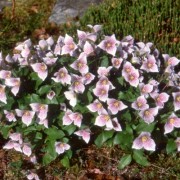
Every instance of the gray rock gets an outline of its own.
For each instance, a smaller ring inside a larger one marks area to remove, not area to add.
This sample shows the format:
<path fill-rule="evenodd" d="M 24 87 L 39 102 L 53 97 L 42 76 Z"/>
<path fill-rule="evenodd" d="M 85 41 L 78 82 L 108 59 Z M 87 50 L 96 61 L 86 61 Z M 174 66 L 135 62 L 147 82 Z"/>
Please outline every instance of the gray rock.
<path fill-rule="evenodd" d="M 60 24 L 66 23 L 68 20 L 72 20 L 72 19 L 77 17 L 81 17 L 85 11 L 86 11 L 89 6 L 93 4 L 97 4 L 103 1 L 104 0 L 57 0 L 57 1 L 53 9 L 51 16 L 49 18 L 49 22 L 53 22 L 59 25 Z"/>
<path fill-rule="evenodd" d="M 10 6 L 12 4 L 11 1 L 5 0 L 0 0 L 0 12 L 2 12 L 2 9 L 7 6 Z"/>

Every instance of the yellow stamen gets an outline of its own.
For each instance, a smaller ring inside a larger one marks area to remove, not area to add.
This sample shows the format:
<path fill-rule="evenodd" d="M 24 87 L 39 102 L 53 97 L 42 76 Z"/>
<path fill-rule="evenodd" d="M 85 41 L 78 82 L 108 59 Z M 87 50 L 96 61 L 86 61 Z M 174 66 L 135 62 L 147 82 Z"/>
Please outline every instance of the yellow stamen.
<path fill-rule="evenodd" d="M 112 47 L 112 44 L 108 42 L 106 44 L 106 48 L 108 48 Z"/>
<path fill-rule="evenodd" d="M 116 107 L 119 107 L 119 104 L 121 104 L 117 101 L 112 104 Z"/>
<path fill-rule="evenodd" d="M 173 125 L 175 121 L 175 119 L 174 118 L 170 118 L 169 121 L 169 123 Z"/>
<path fill-rule="evenodd" d="M 97 105 L 96 105 L 98 109 L 102 108 L 102 104 L 101 103 L 97 103 Z"/>
<path fill-rule="evenodd" d="M 148 68 L 152 68 L 153 64 L 152 63 L 148 63 L 147 66 Z"/>
<path fill-rule="evenodd" d="M 150 113 L 147 109 L 144 113 L 145 116 L 148 116 Z"/>
<path fill-rule="evenodd" d="M 80 83 L 77 81 L 75 81 L 74 84 L 76 86 L 78 86 Z"/>
<path fill-rule="evenodd" d="M 73 50 L 75 48 L 74 44 L 70 44 L 69 47 L 70 50 Z"/>
<path fill-rule="evenodd" d="M 78 62 L 77 65 L 78 68 L 82 68 L 83 66 L 84 65 L 80 62 Z"/>
<path fill-rule="evenodd" d="M 129 78 L 130 80 L 134 80 L 136 78 L 132 75 L 130 75 Z"/>
<path fill-rule="evenodd" d="M 141 139 L 142 142 L 146 142 L 148 139 L 148 137 L 146 136 L 142 136 Z"/>
<path fill-rule="evenodd" d="M 137 101 L 137 106 L 140 107 L 142 107 L 142 103 L 138 102 Z"/>
<path fill-rule="evenodd" d="M 179 94 L 176 98 L 176 101 L 179 102 L 180 102 L 180 96 Z"/>
<path fill-rule="evenodd" d="M 110 116 L 108 115 L 104 115 L 104 119 L 107 121 L 111 120 L 110 119 Z"/>

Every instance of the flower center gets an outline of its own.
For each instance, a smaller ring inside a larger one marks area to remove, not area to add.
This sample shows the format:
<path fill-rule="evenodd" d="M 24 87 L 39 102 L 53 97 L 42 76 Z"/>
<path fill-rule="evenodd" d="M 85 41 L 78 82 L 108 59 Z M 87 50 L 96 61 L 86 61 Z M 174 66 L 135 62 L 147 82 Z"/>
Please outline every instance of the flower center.
<path fill-rule="evenodd" d="M 45 110 L 45 105 L 42 104 L 39 106 L 39 110 Z"/>
<path fill-rule="evenodd" d="M 119 107 L 119 102 L 117 101 L 113 103 L 114 107 L 117 107 L 115 108 Z"/>
<path fill-rule="evenodd" d="M 75 46 L 74 45 L 72 42 L 69 46 L 69 49 L 72 50 L 73 50 Z"/>
<path fill-rule="evenodd" d="M 23 115 L 28 116 L 30 115 L 30 112 L 29 111 L 25 111 Z"/>
<path fill-rule="evenodd" d="M 65 73 L 63 72 L 61 72 L 60 75 L 61 78 L 65 77 Z"/>
<path fill-rule="evenodd" d="M 173 125 L 175 121 L 175 119 L 174 118 L 170 118 L 169 123 Z"/>
<path fill-rule="evenodd" d="M 106 91 L 105 90 L 101 90 L 100 94 L 102 95 L 106 94 Z"/>
<path fill-rule="evenodd" d="M 75 86 L 79 86 L 80 82 L 79 81 L 75 81 L 74 84 Z"/>
<path fill-rule="evenodd" d="M 108 81 L 106 80 L 102 80 L 101 83 L 103 85 L 107 85 L 108 83 Z"/>
<path fill-rule="evenodd" d="M 82 68 L 83 66 L 84 65 L 80 62 L 78 62 L 77 65 L 78 68 Z"/>
<path fill-rule="evenodd" d="M 45 72 L 46 68 L 45 64 L 41 64 L 40 68 L 43 72 L 44 70 Z"/>
<path fill-rule="evenodd" d="M 179 102 L 180 102 L 180 96 L 179 94 L 176 98 L 176 101 Z"/>
<path fill-rule="evenodd" d="M 135 79 L 136 78 L 132 75 L 130 75 L 129 77 L 129 81 L 130 79 L 131 81 Z"/>
<path fill-rule="evenodd" d="M 101 103 L 97 103 L 97 105 L 96 105 L 98 109 L 102 108 L 102 104 Z"/>
<path fill-rule="evenodd" d="M 4 87 L 0 86 L 0 93 L 4 93 Z"/>
<path fill-rule="evenodd" d="M 112 44 L 109 42 L 106 43 L 106 48 L 108 48 L 112 47 Z"/>
<path fill-rule="evenodd" d="M 58 147 L 63 148 L 64 146 L 64 144 L 62 143 L 58 145 L 60 146 Z"/>
<path fill-rule="evenodd" d="M 6 78 L 10 78 L 11 77 L 11 73 L 9 72 L 7 72 L 5 76 Z"/>
<path fill-rule="evenodd" d="M 104 115 L 104 117 L 105 121 L 109 121 L 110 120 L 110 116 L 108 115 Z"/>
<path fill-rule="evenodd" d="M 141 102 L 137 102 L 137 105 L 138 107 L 142 107 L 142 103 Z"/>
<path fill-rule="evenodd" d="M 125 68 L 125 71 L 128 73 L 131 71 L 129 67 Z"/>
<path fill-rule="evenodd" d="M 152 68 L 153 64 L 149 62 L 148 64 L 147 62 L 147 67 L 150 68 Z"/>
<path fill-rule="evenodd" d="M 142 142 L 146 142 L 148 139 L 148 137 L 146 136 L 142 136 L 141 139 Z"/>
<path fill-rule="evenodd" d="M 88 79 L 91 77 L 90 73 L 88 73 L 84 76 Z"/>
<path fill-rule="evenodd" d="M 144 113 L 145 117 L 146 116 L 150 115 L 150 113 L 147 109 Z"/>
<path fill-rule="evenodd" d="M 115 64 L 117 67 L 120 63 L 118 60 L 115 60 Z"/>

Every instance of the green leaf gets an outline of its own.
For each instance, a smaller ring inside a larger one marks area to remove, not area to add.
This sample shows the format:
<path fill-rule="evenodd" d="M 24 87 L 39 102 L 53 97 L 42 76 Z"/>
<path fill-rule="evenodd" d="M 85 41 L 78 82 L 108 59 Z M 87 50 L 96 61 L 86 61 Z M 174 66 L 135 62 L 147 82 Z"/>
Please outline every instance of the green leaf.
<path fill-rule="evenodd" d="M 36 132 L 35 139 L 39 140 L 42 139 L 42 133 L 38 132 Z"/>
<path fill-rule="evenodd" d="M 131 163 L 132 159 L 132 157 L 129 153 L 128 155 L 124 155 L 120 160 L 118 164 L 118 168 L 121 169 L 122 169 Z"/>
<path fill-rule="evenodd" d="M 124 78 L 122 76 L 118 78 L 117 79 L 119 83 L 119 84 L 123 86 L 124 84 Z"/>
<path fill-rule="evenodd" d="M 70 166 L 69 159 L 66 155 L 61 161 L 62 165 L 67 168 L 71 167 Z"/>
<path fill-rule="evenodd" d="M 175 151 L 177 147 L 177 146 L 174 140 L 173 139 L 169 139 L 167 145 L 166 146 L 166 150 L 167 154 L 169 154 Z"/>
<path fill-rule="evenodd" d="M 45 130 L 45 133 L 48 135 L 47 140 L 55 140 L 60 139 L 65 136 L 64 132 L 61 130 L 57 129 L 57 127 L 51 127 L 53 128 L 49 128 Z"/>
<path fill-rule="evenodd" d="M 109 63 L 109 60 L 107 56 L 103 56 L 102 58 L 101 56 L 101 67 L 108 67 Z"/>
<path fill-rule="evenodd" d="M 95 144 L 99 147 L 101 147 L 103 144 L 105 142 L 113 136 L 114 132 L 112 131 L 104 131 L 99 135 L 98 136 L 95 141 Z"/>
<path fill-rule="evenodd" d="M 42 159 L 43 165 L 47 165 L 52 162 L 52 161 L 56 159 L 57 158 L 52 156 L 48 153 L 46 153 L 43 157 Z"/>
<path fill-rule="evenodd" d="M 68 133 L 69 136 L 74 133 L 75 129 L 76 131 L 76 126 L 74 125 L 70 125 L 68 126 L 64 126 L 63 129 L 64 130 Z"/>
<path fill-rule="evenodd" d="M 93 97 L 90 91 L 87 92 L 88 102 L 91 103 L 93 99 Z"/>
<path fill-rule="evenodd" d="M 149 164 L 148 160 L 147 159 L 144 155 L 143 151 L 141 150 L 134 150 L 133 153 L 133 159 L 139 164 L 143 166 L 148 166 Z"/>
<path fill-rule="evenodd" d="M 51 90 L 51 86 L 47 85 L 43 85 L 45 86 L 41 86 L 38 91 L 37 91 L 39 95 L 43 95 L 46 94 Z"/>
<path fill-rule="evenodd" d="M 156 122 L 155 122 L 148 124 L 146 123 L 142 120 L 136 128 L 136 132 L 141 133 L 139 132 L 145 131 L 146 132 L 150 132 L 151 133 L 153 131 L 156 124 Z"/>

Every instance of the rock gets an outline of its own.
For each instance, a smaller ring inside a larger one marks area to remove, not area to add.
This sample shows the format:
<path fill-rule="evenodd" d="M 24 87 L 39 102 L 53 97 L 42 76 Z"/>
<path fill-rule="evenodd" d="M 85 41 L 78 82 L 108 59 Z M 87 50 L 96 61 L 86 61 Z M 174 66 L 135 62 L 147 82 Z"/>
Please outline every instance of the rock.
<path fill-rule="evenodd" d="M 10 6 L 12 4 L 11 1 L 4 0 L 0 0 L 0 13 L 1 13 L 3 8 L 7 6 Z"/>
<path fill-rule="evenodd" d="M 89 7 L 93 4 L 97 4 L 103 1 L 104 0 L 57 0 L 57 1 L 53 9 L 52 14 L 49 18 L 49 22 L 52 22 L 58 24 L 58 25 L 61 24 L 65 23 L 70 20 L 81 17 L 83 14 L 87 9 Z"/>

